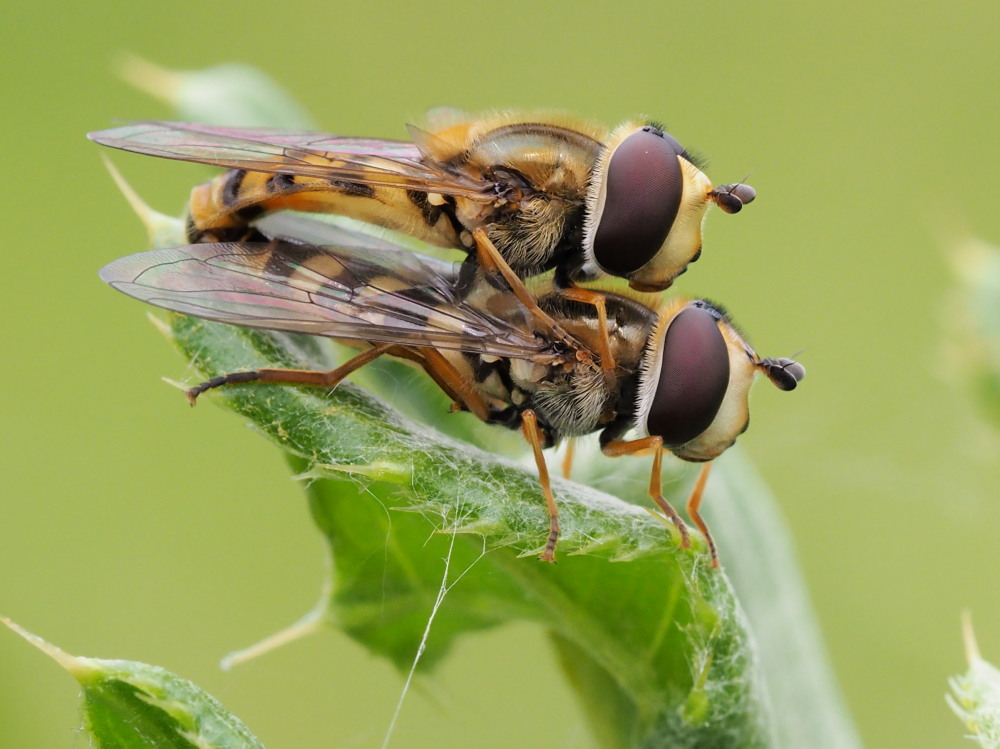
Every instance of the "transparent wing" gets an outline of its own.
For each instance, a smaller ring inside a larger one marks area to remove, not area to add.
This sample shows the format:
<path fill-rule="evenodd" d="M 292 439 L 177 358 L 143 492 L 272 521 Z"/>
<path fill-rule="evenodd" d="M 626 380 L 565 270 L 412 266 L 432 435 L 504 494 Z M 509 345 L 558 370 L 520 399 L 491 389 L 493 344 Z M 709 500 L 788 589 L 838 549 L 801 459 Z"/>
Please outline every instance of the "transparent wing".
<path fill-rule="evenodd" d="M 381 262 L 387 265 L 385 272 L 405 272 L 400 266 L 406 262 L 400 255 L 428 249 L 440 250 L 440 248 L 428 248 L 425 244 L 402 235 L 397 236 L 374 225 L 341 217 L 325 217 L 293 210 L 278 210 L 264 215 L 252 222 L 252 226 L 268 239 L 286 240 L 296 244 L 309 244 L 317 246 L 338 248 L 340 252 L 369 253 L 375 249 Z M 420 255 L 425 267 L 420 273 L 435 274 L 443 279 L 452 279 L 454 275 L 453 266 L 432 256 Z M 457 251 L 452 253 L 456 258 L 464 257 L 464 253 Z M 410 274 L 418 273 L 414 268 Z M 389 253 L 387 258 L 381 253 Z"/>
<path fill-rule="evenodd" d="M 402 250 L 385 249 L 360 240 L 353 245 L 321 247 L 276 239 L 268 243 L 210 243 L 144 252 L 117 260 L 101 269 L 101 279 L 131 297 L 181 313 L 237 325 L 333 337 L 474 352 L 521 359 L 548 359 L 549 343 L 532 332 L 527 311 L 509 294 L 488 295 L 494 305 L 501 298 L 504 310 L 502 318 L 479 305 L 456 297 L 451 265 Z"/>
<path fill-rule="evenodd" d="M 396 187 L 464 197 L 485 202 L 493 200 L 493 183 L 423 160 L 419 149 L 413 144 L 402 141 L 345 137 L 333 135 L 285 130 L 226 128 L 162 121 L 146 121 L 88 134 L 89 138 L 97 143 L 122 150 L 164 158 L 194 162 L 225 168 L 306 176 L 378 186 Z"/>

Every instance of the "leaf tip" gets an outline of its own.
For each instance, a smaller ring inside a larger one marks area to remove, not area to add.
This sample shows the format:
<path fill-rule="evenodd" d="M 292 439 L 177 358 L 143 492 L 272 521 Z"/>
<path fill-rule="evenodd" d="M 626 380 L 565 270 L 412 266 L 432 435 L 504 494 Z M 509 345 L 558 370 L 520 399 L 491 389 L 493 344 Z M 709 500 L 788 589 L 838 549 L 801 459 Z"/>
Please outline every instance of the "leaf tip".
<path fill-rule="evenodd" d="M 962 624 L 963 640 L 967 662 L 971 667 L 976 662 L 981 660 L 981 656 L 976 639 L 972 623 L 971 612 L 967 609 L 962 611 Z"/>
<path fill-rule="evenodd" d="M 0 615 L 0 622 L 20 636 L 26 641 L 51 658 L 79 681 L 92 674 L 94 670 L 87 659 L 72 655 L 41 637 L 31 632 L 4 615 Z"/>
<path fill-rule="evenodd" d="M 118 74 L 122 79 L 137 89 L 169 104 L 173 104 L 177 101 L 183 81 L 183 75 L 163 67 L 132 53 L 123 53 L 119 58 L 115 66 Z"/>
<path fill-rule="evenodd" d="M 168 385 L 177 389 L 187 394 L 189 387 L 185 385 L 185 384 L 171 378 L 163 377 L 162 376 L 161 380 Z"/>
<path fill-rule="evenodd" d="M 164 335 L 169 341 L 173 342 L 175 338 L 173 331 L 170 325 L 159 316 L 152 312 L 147 312 L 147 318 L 157 331 Z"/>
<path fill-rule="evenodd" d="M 623 542 L 623 538 L 620 534 L 612 533 L 593 538 L 586 543 L 581 544 L 577 549 L 569 552 L 569 555 L 595 555 L 599 556 L 606 552 L 620 547 Z"/>
<path fill-rule="evenodd" d="M 106 155 L 102 153 L 101 158 L 116 185 L 142 223 L 152 244 L 156 246 L 161 246 L 174 243 L 171 239 L 180 233 L 181 219 L 161 213 L 150 207 L 127 181 Z"/>
<path fill-rule="evenodd" d="M 232 651 L 222 658 L 219 665 L 223 671 L 229 671 L 234 667 L 252 660 L 319 631 L 325 620 L 325 605 L 313 609 L 300 619 L 291 625 L 280 630 L 245 648 Z"/>
<path fill-rule="evenodd" d="M 314 464 L 309 471 L 297 475 L 295 479 L 307 479 L 324 477 L 332 474 L 355 474 L 376 480 L 399 484 L 409 482 L 412 478 L 412 466 L 386 461 L 380 461 L 376 460 L 366 464 Z"/>
<path fill-rule="evenodd" d="M 546 551 L 546 545 L 542 545 L 527 549 L 517 554 L 516 558 L 521 559 L 533 557 L 537 557 L 541 561 L 547 561 L 556 562 L 556 559 L 546 560 L 542 560 L 542 556 Z"/>
<path fill-rule="evenodd" d="M 492 536 L 501 533 L 504 529 L 503 524 L 495 520 L 488 518 L 481 518 L 474 521 L 461 524 L 457 524 L 440 527 L 435 532 L 441 534 L 472 534 L 484 536 Z M 396 508 L 405 511 L 409 511 L 412 509 L 406 506 L 405 508 Z M 413 508 L 420 512 L 422 508 Z M 427 511 L 430 512 L 430 507 L 426 507 Z"/>

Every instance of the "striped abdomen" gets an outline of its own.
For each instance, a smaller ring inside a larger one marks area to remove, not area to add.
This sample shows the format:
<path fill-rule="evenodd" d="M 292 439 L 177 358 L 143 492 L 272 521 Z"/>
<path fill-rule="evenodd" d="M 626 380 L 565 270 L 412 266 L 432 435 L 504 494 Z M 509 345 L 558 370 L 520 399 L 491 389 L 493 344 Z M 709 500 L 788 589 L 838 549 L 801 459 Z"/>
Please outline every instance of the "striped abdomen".
<path fill-rule="evenodd" d="M 236 241 L 256 237 L 249 223 L 264 213 L 282 210 L 291 210 L 342 215 L 405 233 L 437 246 L 459 247 L 460 227 L 456 228 L 452 199 L 443 199 L 432 202 L 425 193 L 393 187 L 374 186 L 353 182 L 342 182 L 315 177 L 236 170 L 230 170 L 192 190 L 189 206 L 188 236 L 192 242 L 219 241 Z"/>

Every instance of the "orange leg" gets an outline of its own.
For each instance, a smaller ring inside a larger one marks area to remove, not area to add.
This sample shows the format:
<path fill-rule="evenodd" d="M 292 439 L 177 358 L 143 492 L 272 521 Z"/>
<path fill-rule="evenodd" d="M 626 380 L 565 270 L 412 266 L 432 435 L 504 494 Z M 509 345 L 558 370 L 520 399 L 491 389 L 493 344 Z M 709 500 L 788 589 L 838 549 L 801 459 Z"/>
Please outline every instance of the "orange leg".
<path fill-rule="evenodd" d="M 564 478 L 568 480 L 571 478 L 571 474 L 575 450 L 576 438 L 572 437 L 567 440 L 567 448 L 565 452 L 562 464 L 562 473 Z"/>
<path fill-rule="evenodd" d="M 606 299 L 603 293 L 581 288 L 574 287 L 562 290 L 560 293 L 568 299 L 592 305 L 596 308 L 598 316 L 598 326 L 600 338 L 599 343 L 602 369 L 607 373 L 613 371 L 617 364 L 611 351 L 610 338 L 608 328 L 606 306 Z"/>
<path fill-rule="evenodd" d="M 522 433 L 532 448 L 539 475 L 539 481 L 546 501 L 550 524 L 548 539 L 539 559 L 543 561 L 555 562 L 555 551 L 560 533 L 560 528 L 558 518 L 558 509 L 551 488 L 547 466 L 542 451 L 542 434 L 537 425 L 537 418 L 533 410 L 528 409 L 521 414 L 522 422 Z"/>
<path fill-rule="evenodd" d="M 235 372 L 213 378 L 187 390 L 186 395 L 191 405 L 195 405 L 198 396 L 208 390 L 232 384 L 243 383 L 260 383 L 293 384 L 323 387 L 334 387 L 350 374 L 387 352 L 394 344 L 382 343 L 362 352 L 335 369 L 328 371 L 285 369 L 262 369 L 253 371 Z"/>
<path fill-rule="evenodd" d="M 334 387 L 350 374 L 385 354 L 412 361 L 420 365 L 443 391 L 456 402 L 459 408 L 463 407 L 485 422 L 490 416 L 489 406 L 445 357 L 434 349 L 415 349 L 391 343 L 381 343 L 367 349 L 333 370 L 327 371 L 282 369 L 263 369 L 251 371 L 229 373 L 202 383 L 185 391 L 189 402 L 194 405 L 199 395 L 208 390 L 232 384 L 243 383 L 297 384 L 324 387 Z"/>
<path fill-rule="evenodd" d="M 654 457 L 649 488 L 649 493 L 654 502 L 662 509 L 677 528 L 681 536 L 681 548 L 687 548 L 691 545 L 687 527 L 676 511 L 662 495 L 662 459 L 663 453 L 662 438 L 657 435 L 639 439 L 627 441 L 611 441 L 602 448 L 605 455 L 612 457 L 641 453 L 653 449 Z"/>
<path fill-rule="evenodd" d="M 569 345 L 580 353 L 584 353 L 584 349 L 565 329 L 539 307 L 535 298 L 522 281 L 512 270 L 491 241 L 483 228 L 479 226 L 473 233 L 477 248 L 477 260 L 485 272 L 501 275 L 515 296 L 529 312 L 543 331 Z"/>
<path fill-rule="evenodd" d="M 413 362 L 422 368 L 434 381 L 443 392 L 454 401 L 454 410 L 467 410 L 484 421 L 489 420 L 490 410 L 485 401 L 460 374 L 449 361 L 436 350 L 424 348 L 416 348 L 402 345 L 386 344 L 390 347 L 383 354 Z"/>
<path fill-rule="evenodd" d="M 463 406 L 482 421 L 489 421 L 490 410 L 485 400 L 439 351 L 432 349 L 421 349 L 420 352 L 424 358 L 422 366 L 428 374 L 459 406 Z"/>
<path fill-rule="evenodd" d="M 711 567 L 716 569 L 719 565 L 719 560 L 716 545 L 707 525 L 698 512 L 712 464 L 708 462 L 703 465 L 687 502 L 686 508 L 689 516 L 695 523 L 703 534 L 709 547 L 711 558 Z"/>

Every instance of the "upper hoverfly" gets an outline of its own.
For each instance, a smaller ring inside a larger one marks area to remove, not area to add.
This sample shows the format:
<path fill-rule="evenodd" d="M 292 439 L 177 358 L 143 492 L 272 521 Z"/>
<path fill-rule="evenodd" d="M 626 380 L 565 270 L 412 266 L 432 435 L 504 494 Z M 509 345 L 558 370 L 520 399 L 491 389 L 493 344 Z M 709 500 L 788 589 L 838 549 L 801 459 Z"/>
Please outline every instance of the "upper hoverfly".
<path fill-rule="evenodd" d="M 554 268 L 557 287 L 602 276 L 622 277 L 639 291 L 662 291 L 701 254 L 703 217 L 710 202 L 733 214 L 755 198 L 754 188 L 742 183 L 714 187 L 702 170 L 703 163 L 654 122 L 627 121 L 613 130 L 562 115 L 497 113 L 475 118 L 447 109 L 429 117 L 426 130 L 409 126 L 411 142 L 276 130 L 222 128 L 169 122 L 142 122 L 89 135 L 96 142 L 123 150 L 223 167 L 232 170 L 192 190 L 189 215 L 189 241 L 228 241 L 255 238 L 249 223 L 263 213 L 283 209 L 341 214 L 401 231 L 438 246 L 463 249 L 474 257 L 483 250 L 481 239 L 487 239 L 516 277 L 522 280 Z"/>
<path fill-rule="evenodd" d="M 246 382 L 299 384 L 332 387 L 357 368 L 384 354 L 408 360 L 423 368 L 452 400 L 484 421 L 519 430 L 532 447 L 549 516 L 549 535 L 539 558 L 553 562 L 559 534 L 558 514 L 541 450 L 565 438 L 599 432 L 602 450 L 610 457 L 649 451 L 654 455 L 649 494 L 680 530 L 683 546 L 689 543 L 686 525 L 662 495 L 660 472 L 664 449 L 692 463 L 710 461 L 727 449 L 748 424 L 748 390 L 758 370 L 782 390 L 794 389 L 806 370 L 791 359 L 760 358 L 717 306 L 703 300 L 675 300 L 653 307 L 619 294 L 606 294 L 603 322 L 596 308 L 553 288 L 535 292 L 535 305 L 559 324 L 559 333 L 539 332 L 534 311 L 512 295 L 485 282 L 459 294 L 453 265 L 403 250 L 393 243 L 304 218 L 278 216 L 265 231 L 275 239 L 265 242 L 206 243 L 140 253 L 114 261 L 101 271 L 101 279 L 128 295 L 174 311 L 237 325 L 325 336 L 367 347 L 332 372 L 267 369 L 223 375 L 188 390 L 189 400 L 212 388 Z M 698 512 L 705 471 L 688 503 L 688 513 L 707 537 L 714 567 L 718 561 L 712 537 Z"/>

